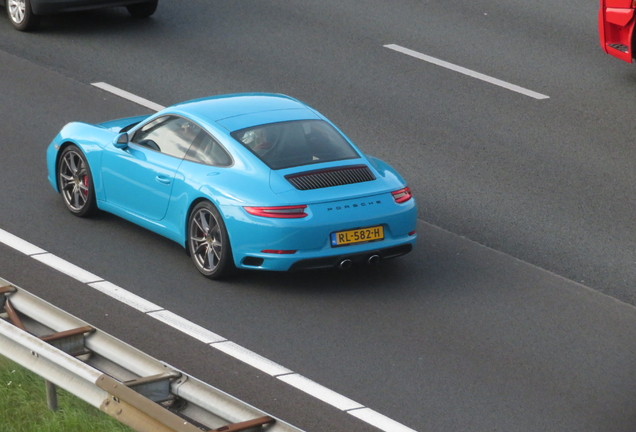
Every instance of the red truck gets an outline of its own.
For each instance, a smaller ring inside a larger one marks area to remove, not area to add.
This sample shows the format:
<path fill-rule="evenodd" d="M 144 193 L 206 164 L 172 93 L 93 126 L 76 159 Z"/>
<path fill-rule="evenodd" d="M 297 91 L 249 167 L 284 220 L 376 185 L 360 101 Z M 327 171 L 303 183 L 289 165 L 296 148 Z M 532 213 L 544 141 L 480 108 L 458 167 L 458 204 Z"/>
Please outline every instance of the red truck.
<path fill-rule="evenodd" d="M 600 6 L 598 19 L 600 43 L 602 48 L 606 53 L 625 61 L 632 63 L 636 56 L 634 53 L 634 35 L 636 0 L 600 0 Z"/>

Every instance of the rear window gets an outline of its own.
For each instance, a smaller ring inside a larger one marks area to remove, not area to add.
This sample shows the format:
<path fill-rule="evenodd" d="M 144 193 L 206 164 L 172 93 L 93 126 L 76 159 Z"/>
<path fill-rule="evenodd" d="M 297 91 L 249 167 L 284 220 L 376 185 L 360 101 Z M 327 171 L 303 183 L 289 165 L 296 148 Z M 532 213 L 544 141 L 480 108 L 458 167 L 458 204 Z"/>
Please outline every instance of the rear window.
<path fill-rule="evenodd" d="M 311 164 L 341 160 L 359 158 L 360 156 L 338 131 L 325 121 L 319 120 L 301 120 L 268 124 L 247 128 L 233 132 L 231 135 L 272 169 L 280 169 Z"/>

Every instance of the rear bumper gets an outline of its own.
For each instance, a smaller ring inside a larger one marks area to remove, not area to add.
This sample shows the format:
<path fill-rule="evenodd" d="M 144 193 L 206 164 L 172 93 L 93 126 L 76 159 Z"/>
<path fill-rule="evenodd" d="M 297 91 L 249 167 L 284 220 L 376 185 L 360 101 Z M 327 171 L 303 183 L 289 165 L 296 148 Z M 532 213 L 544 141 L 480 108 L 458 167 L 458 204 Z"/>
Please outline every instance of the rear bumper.
<path fill-rule="evenodd" d="M 282 271 L 330 267 L 337 266 L 343 259 L 349 259 L 353 263 L 366 260 L 373 255 L 378 255 L 381 260 L 408 253 L 415 244 L 417 236 L 416 232 L 417 208 L 414 200 L 400 204 L 396 203 L 390 193 L 385 193 L 363 199 L 354 199 L 328 203 L 310 204 L 306 210 L 308 217 L 296 219 L 284 219 L 257 217 L 247 214 L 243 208 L 234 206 L 222 207 L 222 212 L 230 237 L 235 265 L 239 268 Z M 384 238 L 378 241 L 356 243 L 344 246 L 333 246 L 331 242 L 331 234 L 353 229 L 383 226 Z"/>
<path fill-rule="evenodd" d="M 413 247 L 411 243 L 404 244 L 392 247 L 372 250 L 350 254 L 346 254 L 310 259 L 302 259 L 293 263 L 289 270 L 290 271 L 331 268 L 336 268 L 348 261 L 353 265 L 371 265 L 376 263 L 372 258 L 378 256 L 378 261 L 397 257 L 409 253 Z"/>
<path fill-rule="evenodd" d="M 316 251 L 298 251 L 293 254 L 285 254 L 249 253 L 237 260 L 235 254 L 235 263 L 238 268 L 277 271 L 295 271 L 315 269 L 338 268 L 345 269 L 354 265 L 374 264 L 380 261 L 400 256 L 408 253 L 413 249 L 418 235 L 414 233 L 397 239 L 388 240 Z M 341 266 L 346 259 L 350 262 Z M 378 256 L 370 261 L 370 257 Z"/>

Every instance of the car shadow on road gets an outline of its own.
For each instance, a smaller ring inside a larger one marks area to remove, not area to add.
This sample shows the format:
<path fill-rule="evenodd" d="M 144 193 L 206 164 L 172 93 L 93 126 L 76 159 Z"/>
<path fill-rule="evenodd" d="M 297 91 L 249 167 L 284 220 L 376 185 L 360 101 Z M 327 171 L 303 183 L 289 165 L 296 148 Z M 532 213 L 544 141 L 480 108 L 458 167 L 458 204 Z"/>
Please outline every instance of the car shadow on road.
<path fill-rule="evenodd" d="M 148 19 L 136 19 L 130 16 L 124 7 L 113 7 L 102 9 L 64 13 L 52 15 L 42 16 L 40 24 L 35 33 L 39 35 L 45 35 L 49 36 L 54 35 L 61 36 L 96 35 L 128 33 L 128 32 L 141 30 L 146 31 L 154 27 L 156 23 L 152 17 Z"/>
<path fill-rule="evenodd" d="M 408 273 L 410 265 L 403 257 L 385 261 L 372 266 L 356 266 L 346 270 L 330 269 L 309 270 L 293 272 L 276 272 L 243 270 L 232 276 L 231 281 L 236 284 L 250 284 L 254 282 L 269 289 L 281 291 L 290 290 L 298 291 L 327 293 L 332 292 L 341 292 L 345 289 L 351 291 L 368 290 L 383 290 L 387 287 L 395 286 L 401 283 L 404 274 Z"/>

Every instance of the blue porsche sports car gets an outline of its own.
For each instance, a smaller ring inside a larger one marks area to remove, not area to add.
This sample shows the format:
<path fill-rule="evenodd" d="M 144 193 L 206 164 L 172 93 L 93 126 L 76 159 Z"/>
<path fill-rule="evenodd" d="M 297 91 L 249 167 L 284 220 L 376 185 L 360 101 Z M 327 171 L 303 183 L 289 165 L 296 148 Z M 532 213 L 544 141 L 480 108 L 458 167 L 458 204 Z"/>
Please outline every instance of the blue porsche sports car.
<path fill-rule="evenodd" d="M 371 264 L 411 252 L 416 239 L 416 203 L 408 186 L 397 172 L 381 160 L 365 155 L 325 117 L 303 103 L 284 95 L 264 94 L 241 94 L 206 98 L 177 104 L 152 115 L 120 119 L 96 125 L 74 122 L 65 126 L 47 149 L 48 179 L 55 190 L 61 193 L 65 205 L 76 216 L 87 217 L 99 209 L 112 213 L 173 240 L 185 247 L 200 272 L 208 278 L 218 278 L 236 268 L 284 271 L 336 267 L 344 269 L 358 263 Z"/>

